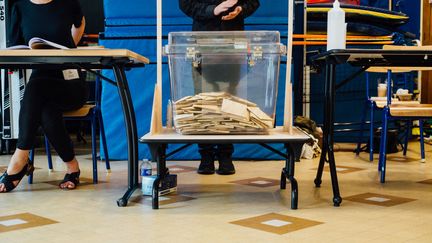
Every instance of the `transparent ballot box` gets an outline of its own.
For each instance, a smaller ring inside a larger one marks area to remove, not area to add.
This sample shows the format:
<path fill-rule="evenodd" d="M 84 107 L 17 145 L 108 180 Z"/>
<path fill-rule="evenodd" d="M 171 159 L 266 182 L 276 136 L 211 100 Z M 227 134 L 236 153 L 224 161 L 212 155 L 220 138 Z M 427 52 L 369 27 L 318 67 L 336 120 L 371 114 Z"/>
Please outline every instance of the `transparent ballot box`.
<path fill-rule="evenodd" d="M 222 32 L 175 32 L 169 33 L 168 45 L 164 46 L 164 53 L 168 56 L 171 86 L 172 107 L 174 124 L 176 131 L 182 134 L 265 134 L 269 128 L 273 128 L 274 122 L 280 59 L 286 51 L 285 45 L 281 44 L 279 32 L 273 31 L 226 31 Z"/>

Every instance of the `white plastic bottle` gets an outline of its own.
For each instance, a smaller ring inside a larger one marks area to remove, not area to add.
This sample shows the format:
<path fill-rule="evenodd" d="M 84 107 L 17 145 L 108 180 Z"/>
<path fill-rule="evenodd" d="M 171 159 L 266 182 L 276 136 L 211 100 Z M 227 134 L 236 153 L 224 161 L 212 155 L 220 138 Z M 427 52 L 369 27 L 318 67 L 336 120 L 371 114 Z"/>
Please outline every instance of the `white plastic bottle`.
<path fill-rule="evenodd" d="M 328 13 L 327 34 L 327 50 L 338 49 L 346 49 L 346 30 L 347 26 L 345 22 L 345 12 L 340 8 L 340 4 L 338 0 L 334 0 L 333 7 Z"/>
<path fill-rule="evenodd" d="M 140 174 L 142 177 L 147 176 L 151 176 L 152 174 L 152 167 L 151 162 L 147 159 L 143 159 L 143 160 L 140 167 Z"/>
<path fill-rule="evenodd" d="M 143 159 L 142 163 L 141 161 L 140 171 L 142 187 L 141 189 L 144 195 L 151 195 L 152 187 L 152 182 L 151 178 L 152 174 L 152 166 L 151 162 L 147 159 Z"/>

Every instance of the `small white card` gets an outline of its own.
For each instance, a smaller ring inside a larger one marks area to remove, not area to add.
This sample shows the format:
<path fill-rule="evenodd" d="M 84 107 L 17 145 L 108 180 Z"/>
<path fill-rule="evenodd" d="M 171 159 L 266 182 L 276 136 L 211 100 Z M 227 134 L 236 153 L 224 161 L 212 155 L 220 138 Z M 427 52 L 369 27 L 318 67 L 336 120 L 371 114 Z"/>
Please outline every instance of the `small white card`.
<path fill-rule="evenodd" d="M 63 75 L 65 80 L 68 80 L 79 79 L 79 74 L 77 70 L 75 69 L 66 69 L 68 70 L 63 70 Z"/>

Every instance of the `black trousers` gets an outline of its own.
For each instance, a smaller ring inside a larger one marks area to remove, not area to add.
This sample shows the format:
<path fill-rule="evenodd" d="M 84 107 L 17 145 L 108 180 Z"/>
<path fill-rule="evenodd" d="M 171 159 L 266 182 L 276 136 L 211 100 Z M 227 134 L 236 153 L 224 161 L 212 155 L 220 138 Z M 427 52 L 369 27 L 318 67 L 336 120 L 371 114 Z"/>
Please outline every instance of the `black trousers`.
<path fill-rule="evenodd" d="M 63 112 L 78 109 L 82 107 L 88 98 L 88 89 L 82 74 L 80 74 L 80 79 L 68 80 L 64 80 L 63 76 L 61 71 L 39 72 L 35 71 L 26 86 L 19 115 L 19 132 L 17 148 L 24 150 L 29 150 L 33 148 L 38 129 L 42 127 L 43 131 L 54 148 L 62 160 L 66 162 L 71 161 L 75 156 L 73 145 L 64 123 L 63 116 Z"/>
<path fill-rule="evenodd" d="M 244 65 L 245 59 L 241 57 L 236 57 L 230 56 L 228 57 L 211 57 L 208 59 L 203 60 L 201 66 L 198 68 L 193 68 L 192 75 L 194 83 L 194 88 L 195 94 L 203 92 L 211 92 L 224 91 L 233 95 L 237 95 L 237 86 L 241 78 L 247 70 L 241 69 L 247 65 Z M 202 161 L 214 161 L 215 157 L 224 162 L 232 160 L 233 146 L 232 144 L 198 144 L 200 156 Z M 205 82 L 211 86 L 206 89 L 201 85 Z M 224 90 L 220 86 L 224 84 L 224 83 L 229 85 Z"/>
<path fill-rule="evenodd" d="M 206 162 L 213 162 L 216 158 L 218 159 L 220 163 L 228 162 L 232 162 L 232 154 L 234 150 L 233 144 L 198 144 L 199 152 L 201 156 L 201 161 Z"/>

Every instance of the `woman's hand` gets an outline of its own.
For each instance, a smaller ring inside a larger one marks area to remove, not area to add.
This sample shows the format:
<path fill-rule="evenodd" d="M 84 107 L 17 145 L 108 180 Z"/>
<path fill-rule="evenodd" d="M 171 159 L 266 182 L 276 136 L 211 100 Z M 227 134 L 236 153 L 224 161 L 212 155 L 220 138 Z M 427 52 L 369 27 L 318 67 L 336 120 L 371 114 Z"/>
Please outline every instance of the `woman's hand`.
<path fill-rule="evenodd" d="M 213 12 L 215 16 L 217 16 L 221 14 L 221 13 L 226 11 L 230 8 L 237 4 L 238 0 L 227 0 L 216 6 Z"/>
<path fill-rule="evenodd" d="M 222 17 L 222 20 L 227 21 L 227 20 L 231 20 L 235 18 L 242 12 L 242 8 L 241 6 L 237 6 L 234 10 L 235 11 L 230 12 L 229 14 Z"/>

